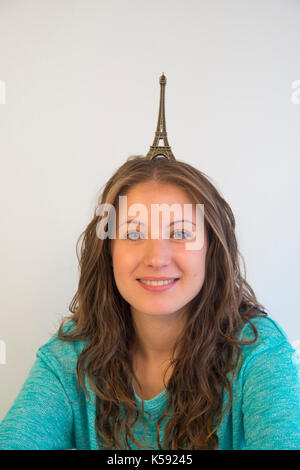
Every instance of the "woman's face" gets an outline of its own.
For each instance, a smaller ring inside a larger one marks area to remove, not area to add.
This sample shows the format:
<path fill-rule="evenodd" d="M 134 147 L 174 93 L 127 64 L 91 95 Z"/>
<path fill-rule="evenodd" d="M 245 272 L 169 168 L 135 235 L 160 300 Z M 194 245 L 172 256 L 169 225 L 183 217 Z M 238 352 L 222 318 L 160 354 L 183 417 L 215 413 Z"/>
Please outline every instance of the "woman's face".
<path fill-rule="evenodd" d="M 190 222 L 184 226 L 180 221 L 176 223 L 177 217 L 171 211 L 169 222 L 175 222 L 170 228 L 170 236 L 166 240 L 162 236 L 162 218 L 160 213 L 159 220 L 159 237 L 151 239 L 151 204 L 181 205 L 183 220 L 184 204 L 192 205 L 192 222 L 196 223 L 196 206 L 183 189 L 173 184 L 160 184 L 152 181 L 137 184 L 127 192 L 127 211 L 132 204 L 140 203 L 146 206 L 148 215 L 148 229 L 141 225 L 125 224 L 119 228 L 118 210 L 116 224 L 116 239 L 111 240 L 112 258 L 114 276 L 117 287 L 121 295 L 136 313 L 151 315 L 170 315 L 183 310 L 186 305 L 198 294 L 202 287 L 205 276 L 205 260 L 207 248 L 207 237 L 204 229 L 204 243 L 201 249 L 193 250 L 187 249 L 185 245 L 187 240 L 184 236 L 197 229 Z M 139 280 L 145 277 L 167 277 L 179 279 L 166 290 L 147 290 Z M 129 216 L 123 211 L 123 220 L 133 220 L 135 215 Z M 148 239 L 143 239 L 141 235 L 147 231 Z M 132 238 L 123 238 L 128 232 Z M 146 222 L 141 214 L 140 221 Z"/>

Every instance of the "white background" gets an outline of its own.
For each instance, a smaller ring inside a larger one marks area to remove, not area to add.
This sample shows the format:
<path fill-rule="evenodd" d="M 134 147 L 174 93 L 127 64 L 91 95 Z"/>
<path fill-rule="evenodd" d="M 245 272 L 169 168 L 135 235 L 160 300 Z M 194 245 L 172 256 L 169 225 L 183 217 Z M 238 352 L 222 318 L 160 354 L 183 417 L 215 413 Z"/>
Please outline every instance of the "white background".
<path fill-rule="evenodd" d="M 12 404 L 35 359 L 36 350 L 54 334 L 62 316 L 68 314 L 68 306 L 77 288 L 78 266 L 75 249 L 77 239 L 92 217 L 99 192 L 113 172 L 132 154 L 146 154 L 153 140 L 159 104 L 159 77 L 163 71 L 167 77 L 166 100 L 166 117 L 168 136 L 175 157 L 196 166 L 210 177 L 230 205 L 236 217 L 239 247 L 245 258 L 247 279 L 260 301 L 285 330 L 292 342 L 300 339 L 299 286 L 300 223 L 298 206 L 300 191 L 300 105 L 292 103 L 293 83 L 300 78 L 300 2 L 296 0 L 226 0 L 104 0 L 0 0 L 0 79 L 6 83 L 6 103 L 0 105 L 1 204 L 0 277 L 0 339 L 6 344 L 6 364 L 0 365 L 0 420 Z"/>

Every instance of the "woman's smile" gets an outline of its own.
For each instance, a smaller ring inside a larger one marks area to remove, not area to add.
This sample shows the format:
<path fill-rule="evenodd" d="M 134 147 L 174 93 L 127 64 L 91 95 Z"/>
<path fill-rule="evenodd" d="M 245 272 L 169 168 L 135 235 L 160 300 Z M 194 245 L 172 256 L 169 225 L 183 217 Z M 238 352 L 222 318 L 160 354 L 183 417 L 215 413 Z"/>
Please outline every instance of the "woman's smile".
<path fill-rule="evenodd" d="M 178 282 L 179 278 L 171 280 L 155 281 L 151 281 L 147 280 L 137 279 L 138 283 L 145 289 L 149 291 L 156 292 L 160 292 L 168 290 L 174 287 L 174 285 Z"/>

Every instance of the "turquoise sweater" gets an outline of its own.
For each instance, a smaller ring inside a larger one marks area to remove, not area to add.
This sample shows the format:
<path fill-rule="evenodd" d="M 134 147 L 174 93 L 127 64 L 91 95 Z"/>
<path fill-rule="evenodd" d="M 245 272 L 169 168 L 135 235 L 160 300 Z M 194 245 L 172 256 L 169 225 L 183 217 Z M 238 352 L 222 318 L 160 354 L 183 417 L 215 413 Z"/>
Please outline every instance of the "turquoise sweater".
<path fill-rule="evenodd" d="M 258 330 L 259 338 L 253 345 L 243 346 L 243 359 L 242 366 L 238 374 L 232 382 L 233 392 L 233 405 L 223 418 L 217 432 L 220 450 L 287 449 L 300 449 L 300 397 L 299 360 L 285 333 L 276 321 L 268 317 L 258 317 L 253 320 Z M 76 384 L 76 362 L 85 342 L 61 342 L 55 333 L 50 340 L 38 349 L 35 361 L 19 393 L 0 425 L 0 449 L 97 449 L 95 424 L 95 395 L 86 377 L 86 385 L 90 395 L 90 402 L 81 388 L 79 393 Z M 156 442 L 155 432 L 157 420 L 166 406 L 168 398 L 166 389 L 154 398 L 145 401 L 145 408 L 151 415 L 144 415 L 143 421 L 135 431 L 135 438 L 140 442 Z M 250 339 L 254 337 L 251 327 L 248 323 L 241 331 L 240 339 Z M 223 390 L 223 410 L 227 404 L 228 392 Z M 72 328 L 72 322 L 68 322 L 63 329 Z M 135 394 L 136 401 L 141 407 L 141 399 Z M 147 423 L 146 433 L 143 440 L 144 427 Z M 131 449 L 140 449 L 133 444 Z M 162 441 L 163 428 L 160 435 Z M 152 449 L 158 449 L 155 444 Z"/>

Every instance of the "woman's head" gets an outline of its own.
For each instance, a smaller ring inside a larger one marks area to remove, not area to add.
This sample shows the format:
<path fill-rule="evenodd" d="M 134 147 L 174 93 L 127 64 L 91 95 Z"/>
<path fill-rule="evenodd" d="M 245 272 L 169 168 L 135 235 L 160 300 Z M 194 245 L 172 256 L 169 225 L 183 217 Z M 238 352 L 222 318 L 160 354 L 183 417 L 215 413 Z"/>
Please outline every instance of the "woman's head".
<path fill-rule="evenodd" d="M 218 442 L 216 430 L 220 423 L 222 404 L 220 387 L 225 387 L 229 393 L 231 406 L 231 387 L 226 374 L 236 368 L 241 352 L 239 345 L 244 344 L 236 339 L 236 334 L 251 317 L 266 314 L 240 271 L 239 254 L 235 233 L 235 219 L 229 206 L 206 175 L 187 163 L 177 160 L 158 159 L 148 160 L 141 156 L 132 156 L 117 170 L 104 187 L 98 206 L 107 204 L 119 210 L 119 196 L 127 196 L 127 205 L 138 203 L 144 205 L 149 215 L 151 203 L 164 203 L 194 204 L 191 218 L 195 218 L 195 205 L 203 203 L 204 223 L 203 247 L 194 251 L 185 250 L 185 241 L 172 239 L 172 228 L 169 239 L 162 239 L 160 231 L 157 239 L 132 240 L 119 237 L 99 239 L 98 230 L 100 218 L 96 209 L 92 220 L 84 232 L 80 258 L 80 277 L 78 289 L 69 308 L 77 328 L 70 334 L 64 334 L 61 327 L 58 335 L 64 340 L 88 338 L 88 345 L 79 358 L 77 368 L 78 379 L 86 392 L 83 376 L 85 371 L 97 396 L 97 408 L 96 429 L 106 443 L 106 448 L 128 446 L 128 441 L 119 441 L 119 432 L 123 422 L 127 437 L 137 444 L 132 433 L 133 416 L 141 416 L 135 402 L 131 379 L 135 377 L 129 352 L 135 339 L 135 332 L 130 309 L 150 315 L 170 315 L 185 312 L 186 323 L 174 346 L 171 363 L 173 371 L 166 387 L 169 395 L 169 406 L 177 410 L 166 425 L 164 446 L 170 449 L 194 449 L 217 448 Z M 142 288 L 137 279 L 148 276 L 175 276 L 180 278 L 176 285 L 156 296 Z M 121 424 L 119 421 L 121 406 L 125 411 Z M 110 427 L 110 419 L 116 419 L 119 424 Z M 254 325 L 255 341 L 257 332 Z"/>
<path fill-rule="evenodd" d="M 204 239 L 197 249 L 191 249 L 189 245 L 192 239 L 196 243 L 196 236 L 192 234 L 196 229 L 196 208 L 193 199 L 187 194 L 183 188 L 173 183 L 161 182 L 151 179 L 134 185 L 126 193 L 128 209 L 138 205 L 143 208 L 140 220 L 133 216 L 129 217 L 130 223 L 127 223 L 129 211 L 124 206 L 124 213 L 120 215 L 120 207 L 116 212 L 117 218 L 124 221 L 116 231 L 116 239 L 111 240 L 112 263 L 115 281 L 120 294 L 131 306 L 135 311 L 151 315 L 176 315 L 183 311 L 184 307 L 199 293 L 202 287 L 205 275 L 205 260 L 207 245 L 207 238 L 200 218 L 200 224 L 197 228 L 199 232 L 203 232 L 205 237 L 197 236 Z M 159 278 L 169 279 L 170 284 L 153 288 L 145 284 L 146 277 L 155 280 Z M 184 210 L 189 204 L 191 208 L 190 219 L 182 223 Z M 155 220 L 154 216 L 156 207 L 161 208 L 157 225 L 158 231 L 154 233 Z M 175 211 L 170 211 L 171 207 L 179 209 L 178 216 Z M 168 234 L 166 228 L 171 227 Z"/>
<path fill-rule="evenodd" d="M 101 204 L 112 204 L 116 209 L 117 221 L 119 213 L 119 196 L 127 196 L 127 208 L 134 204 L 142 204 L 146 207 L 150 230 L 151 228 L 151 204 L 180 204 L 183 213 L 183 204 L 193 204 L 193 222 L 197 221 L 195 205 L 202 204 L 204 208 L 204 242 L 201 250 L 187 250 L 185 242 L 170 238 L 169 240 L 151 239 L 147 229 L 148 240 L 118 239 L 125 235 L 128 227 L 124 224 L 120 233 L 116 230 L 117 240 L 106 239 L 98 242 L 99 248 L 103 242 L 106 249 L 101 249 L 101 254 L 107 262 L 107 256 L 112 255 L 112 263 L 116 285 L 123 298 L 132 305 L 130 298 L 134 298 L 138 304 L 139 293 L 143 292 L 144 300 L 143 305 L 147 311 L 147 300 L 155 312 L 156 304 L 152 301 L 161 302 L 181 288 L 182 298 L 174 298 L 172 308 L 176 309 L 176 301 L 179 309 L 199 294 L 203 287 L 203 294 L 207 302 L 213 300 L 217 309 L 217 299 L 235 303 L 238 308 L 240 301 L 240 292 L 236 291 L 237 278 L 240 274 L 238 263 L 238 251 L 235 233 L 235 218 L 229 206 L 206 175 L 185 162 L 161 158 L 152 160 L 148 160 L 139 155 L 128 159 L 109 180 L 102 194 Z M 135 279 L 147 276 L 165 276 L 181 277 L 180 282 L 164 295 L 156 296 L 151 295 L 145 296 L 145 292 Z M 137 227 L 144 234 L 145 230 Z M 123 220 L 127 220 L 122 213 Z M 180 228 L 180 224 L 173 228 Z"/>

